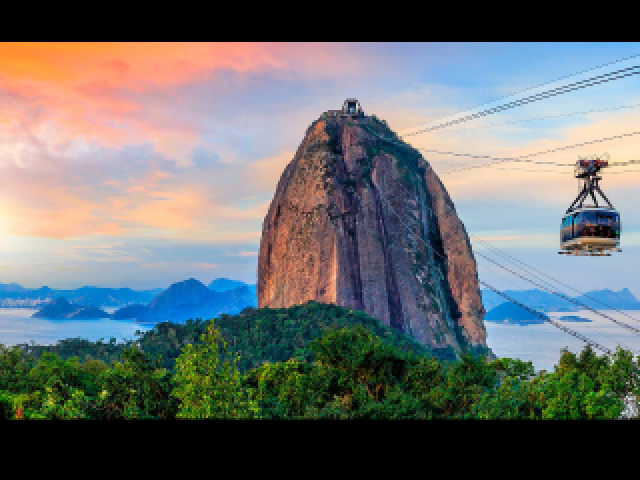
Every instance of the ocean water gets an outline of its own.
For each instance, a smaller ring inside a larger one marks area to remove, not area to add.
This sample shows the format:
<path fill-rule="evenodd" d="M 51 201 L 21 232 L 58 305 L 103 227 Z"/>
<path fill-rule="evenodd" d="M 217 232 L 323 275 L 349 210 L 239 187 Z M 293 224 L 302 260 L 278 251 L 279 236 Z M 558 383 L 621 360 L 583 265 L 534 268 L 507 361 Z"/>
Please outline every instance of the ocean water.
<path fill-rule="evenodd" d="M 487 334 L 487 343 L 497 357 L 510 357 L 532 362 L 536 371 L 545 370 L 552 373 L 560 358 L 562 349 L 566 347 L 570 351 L 577 354 L 581 352 L 585 345 L 583 341 L 561 330 L 547 322 L 539 325 L 520 326 L 485 322 Z M 575 312 L 544 312 L 552 319 L 565 326 L 614 351 L 618 345 L 622 348 L 633 352 L 634 356 L 640 352 L 640 334 L 618 325 L 612 321 L 588 310 Z M 600 313 L 631 326 L 640 329 L 640 310 L 622 311 L 633 319 L 615 311 L 605 310 Z M 575 315 L 593 320 L 593 322 L 583 323 L 562 321 L 558 318 L 567 315 Z M 594 349 L 600 355 L 600 350 Z"/>
<path fill-rule="evenodd" d="M 134 333 L 136 330 L 145 331 L 151 327 L 137 324 L 132 320 L 114 320 L 110 319 L 80 320 L 30 318 L 38 309 L 18 308 L 0 308 L 0 344 L 7 346 L 33 342 L 38 345 L 55 345 L 59 340 L 78 337 L 92 341 L 96 341 L 102 338 L 106 341 L 115 337 L 118 344 L 127 339 L 135 340 L 137 338 Z M 108 313 L 112 313 L 117 308 L 102 308 Z"/>

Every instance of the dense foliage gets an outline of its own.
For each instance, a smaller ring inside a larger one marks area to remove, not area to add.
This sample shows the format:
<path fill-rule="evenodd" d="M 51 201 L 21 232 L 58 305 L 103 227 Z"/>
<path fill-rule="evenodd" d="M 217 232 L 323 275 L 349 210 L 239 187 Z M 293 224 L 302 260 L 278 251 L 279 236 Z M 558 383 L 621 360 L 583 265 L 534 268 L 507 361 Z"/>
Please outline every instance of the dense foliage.
<path fill-rule="evenodd" d="M 241 368 L 243 351 L 250 351 L 242 341 L 225 336 L 223 324 L 233 325 L 229 318 L 190 323 L 192 334 L 196 326 L 206 328 L 197 340 L 182 346 L 171 371 L 165 367 L 161 356 L 153 356 L 133 344 L 125 346 L 119 360 L 107 363 L 99 359 L 87 359 L 82 365 L 76 357 L 63 359 L 55 353 L 43 351 L 37 359 L 18 346 L 7 348 L 0 346 L 0 417 L 6 419 L 185 419 L 189 418 L 318 419 L 617 419 L 625 408 L 624 398 L 639 394 L 640 367 L 629 352 L 619 349 L 611 356 L 597 356 L 588 345 L 579 356 L 564 350 L 554 372 L 535 372 L 531 363 L 509 358 L 490 360 L 488 356 L 462 352 L 456 361 L 445 361 L 413 346 L 410 340 L 400 341 L 401 335 L 380 328 L 377 335 L 365 321 L 348 325 L 329 324 L 315 337 L 307 340 L 287 359 L 255 363 L 255 359 L 245 363 L 246 369 Z M 296 330 L 294 320 L 310 310 L 331 311 L 331 306 L 319 307 L 315 303 L 304 306 L 262 311 L 247 311 L 238 321 L 242 326 L 247 318 L 261 319 L 262 336 L 266 337 L 287 325 Z M 248 333 L 247 337 L 265 350 L 270 343 Z M 292 340 L 282 343 L 290 348 Z"/>
<path fill-rule="evenodd" d="M 308 345 L 309 341 L 320 336 L 330 327 L 339 328 L 356 325 L 362 325 L 377 336 L 405 350 L 425 355 L 431 354 L 442 360 L 454 360 L 456 355 L 451 348 L 432 351 L 423 347 L 405 335 L 395 331 L 360 311 L 354 311 L 338 306 L 309 301 L 305 304 L 284 308 L 247 308 L 237 315 L 222 315 L 215 321 L 223 337 L 229 344 L 229 356 L 241 356 L 237 367 L 243 372 L 267 362 L 275 363 L 295 358 L 299 361 L 311 362 L 312 352 Z M 82 363 L 88 359 L 101 360 L 107 364 L 121 359 L 123 351 L 137 344 L 142 351 L 154 358 L 161 355 L 163 367 L 171 371 L 175 369 L 175 362 L 183 347 L 189 344 L 197 344 L 202 334 L 206 333 L 211 320 L 189 319 L 183 324 L 164 322 L 155 325 L 153 329 L 139 334 L 136 341 L 131 340 L 118 344 L 115 338 L 105 341 L 93 342 L 77 338 L 60 341 L 56 346 L 20 345 L 37 360 L 47 351 L 58 354 L 62 359 L 78 357 Z"/>

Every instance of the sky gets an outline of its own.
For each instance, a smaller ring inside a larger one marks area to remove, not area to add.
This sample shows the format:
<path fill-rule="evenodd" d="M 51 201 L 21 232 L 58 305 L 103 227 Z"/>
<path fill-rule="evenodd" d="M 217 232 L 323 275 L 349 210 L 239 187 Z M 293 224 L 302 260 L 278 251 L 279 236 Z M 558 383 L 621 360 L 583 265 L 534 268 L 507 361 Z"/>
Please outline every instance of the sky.
<path fill-rule="evenodd" d="M 0 43 L 0 283 L 16 282 L 26 287 L 76 288 L 85 285 L 140 289 L 163 288 L 191 277 L 207 283 L 220 276 L 255 284 L 262 223 L 284 168 L 290 162 L 309 125 L 325 110 L 340 108 L 346 97 L 358 98 L 366 114 L 375 114 L 401 135 L 567 84 L 640 64 L 640 43 L 59 43 Z M 640 211 L 640 167 L 615 167 L 603 172 L 601 188 L 622 216 L 621 252 L 608 257 L 570 257 L 558 254 L 560 219 L 579 192 L 572 168 L 510 163 L 458 172 L 457 168 L 487 163 L 483 159 L 424 152 L 449 193 L 477 252 L 491 253 L 484 242 L 581 291 L 628 288 L 640 299 Z M 497 157 L 514 157 L 640 131 L 640 74 L 533 102 L 435 131 L 405 137 L 416 148 Z M 608 153 L 612 162 L 639 159 L 639 134 L 536 156 L 539 161 L 574 163 L 579 156 Z M 480 278 L 499 289 L 526 289 L 535 287 L 477 258 Z"/>

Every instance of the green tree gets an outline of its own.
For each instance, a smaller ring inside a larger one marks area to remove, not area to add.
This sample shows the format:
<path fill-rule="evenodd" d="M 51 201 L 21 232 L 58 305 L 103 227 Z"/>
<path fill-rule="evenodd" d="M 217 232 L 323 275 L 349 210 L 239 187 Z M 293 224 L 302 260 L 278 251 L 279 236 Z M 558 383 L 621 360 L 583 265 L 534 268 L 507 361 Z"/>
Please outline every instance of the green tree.
<path fill-rule="evenodd" d="M 4 390 L 15 393 L 27 392 L 31 390 L 33 382 L 29 379 L 28 374 L 35 363 L 35 359 L 18 346 L 6 347 L 0 343 L 0 390 Z"/>
<path fill-rule="evenodd" d="M 387 344 L 360 325 L 351 328 L 333 329 L 328 331 L 321 337 L 310 342 L 309 347 L 313 352 L 315 361 L 322 365 L 327 365 L 345 372 L 353 385 L 363 388 L 368 398 L 377 401 L 383 399 L 387 388 L 405 375 L 411 361 L 415 361 L 414 357 L 392 346 Z"/>
<path fill-rule="evenodd" d="M 498 384 L 498 375 L 486 358 L 481 356 L 476 356 L 468 352 L 463 352 L 459 361 L 452 363 L 445 370 L 442 381 L 428 392 L 427 400 L 434 412 L 434 418 L 473 418 L 473 405 L 485 394 L 495 389 Z"/>
<path fill-rule="evenodd" d="M 8 391 L 0 390 L 0 420 L 7 420 L 15 418 L 15 414 L 16 414 L 14 406 L 15 400 L 14 401 L 15 396 Z"/>
<path fill-rule="evenodd" d="M 614 355 L 598 357 L 588 344 L 579 357 L 565 349 L 562 353 L 560 361 L 554 373 L 546 376 L 546 381 L 541 384 L 546 403 L 542 413 L 542 418 L 551 419 L 618 419 L 624 408 L 624 398 L 631 394 L 637 394 L 639 371 L 631 353 L 618 347 Z"/>
<path fill-rule="evenodd" d="M 111 369 L 105 370 L 99 367 L 101 380 L 101 390 L 92 409 L 93 418 L 116 419 L 171 419 L 176 417 L 178 401 L 170 395 L 173 387 L 171 374 L 162 366 L 162 359 L 159 355 L 153 360 L 140 350 L 135 344 L 123 351 L 122 355 L 123 361 L 115 363 Z"/>
<path fill-rule="evenodd" d="M 87 413 L 88 404 L 90 400 L 85 393 L 86 386 L 92 384 L 88 380 L 88 374 L 83 371 L 79 365 L 77 357 L 65 360 L 60 359 L 58 355 L 45 351 L 36 364 L 30 371 L 28 375 L 32 385 L 36 390 L 31 393 L 23 393 L 18 399 L 16 407 L 24 410 L 24 418 L 57 419 L 81 419 L 88 418 Z"/>
<path fill-rule="evenodd" d="M 261 417 L 267 419 L 287 419 L 312 418 L 337 394 L 341 393 L 340 380 L 341 372 L 329 367 L 314 364 L 302 363 L 293 358 L 286 362 L 269 363 L 253 369 L 245 374 L 243 381 L 254 393 L 254 399 L 260 407 Z"/>
<path fill-rule="evenodd" d="M 185 346 L 176 361 L 175 387 L 172 393 L 180 402 L 177 418 L 215 419 L 220 418 L 259 418 L 260 411 L 252 396 L 251 390 L 243 385 L 242 377 L 237 367 L 238 356 L 233 357 L 231 361 L 224 360 L 229 354 L 227 343 L 212 322 L 209 326 L 208 332 L 202 335 L 200 344 Z"/>

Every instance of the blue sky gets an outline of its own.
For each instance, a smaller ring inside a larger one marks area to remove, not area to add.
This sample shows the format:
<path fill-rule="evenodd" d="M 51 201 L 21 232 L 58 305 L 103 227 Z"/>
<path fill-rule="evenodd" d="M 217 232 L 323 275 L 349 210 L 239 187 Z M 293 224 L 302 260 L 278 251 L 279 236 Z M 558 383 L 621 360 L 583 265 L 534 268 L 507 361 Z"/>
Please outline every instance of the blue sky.
<path fill-rule="evenodd" d="M 640 64 L 640 56 L 508 97 L 501 97 L 606 63 L 640 54 L 640 43 L 193 44 L 24 44 L 0 43 L 0 282 L 17 282 L 28 287 L 126 286 L 139 289 L 163 287 L 192 276 L 206 283 L 220 276 L 256 284 L 257 255 L 262 224 L 278 180 L 312 122 L 325 110 L 339 108 L 346 97 L 358 97 L 366 114 L 376 114 L 402 135 L 464 111 L 472 113 L 569 83 Z M 483 160 L 424 153 L 449 192 L 470 235 L 486 239 L 500 249 L 581 290 L 628 287 L 640 297 L 636 267 L 640 259 L 640 216 L 635 208 L 639 201 L 640 170 L 616 168 L 604 173 L 603 190 L 622 215 L 622 252 L 609 257 L 568 258 L 557 254 L 560 218 L 578 192 L 571 168 L 516 165 L 530 171 L 487 168 L 447 174 L 458 165 L 480 165 Z M 570 113 L 640 105 L 638 75 L 572 92 L 439 130 L 406 138 L 415 147 L 497 157 L 522 155 L 640 130 L 640 107 L 574 115 Z M 612 161 L 637 160 L 640 135 L 539 156 L 539 160 L 571 164 L 581 155 L 609 152 Z M 478 258 L 480 277 L 498 288 L 527 289 L 529 284 L 497 271 Z M 517 123 L 512 122 L 559 115 L 563 117 Z"/>

